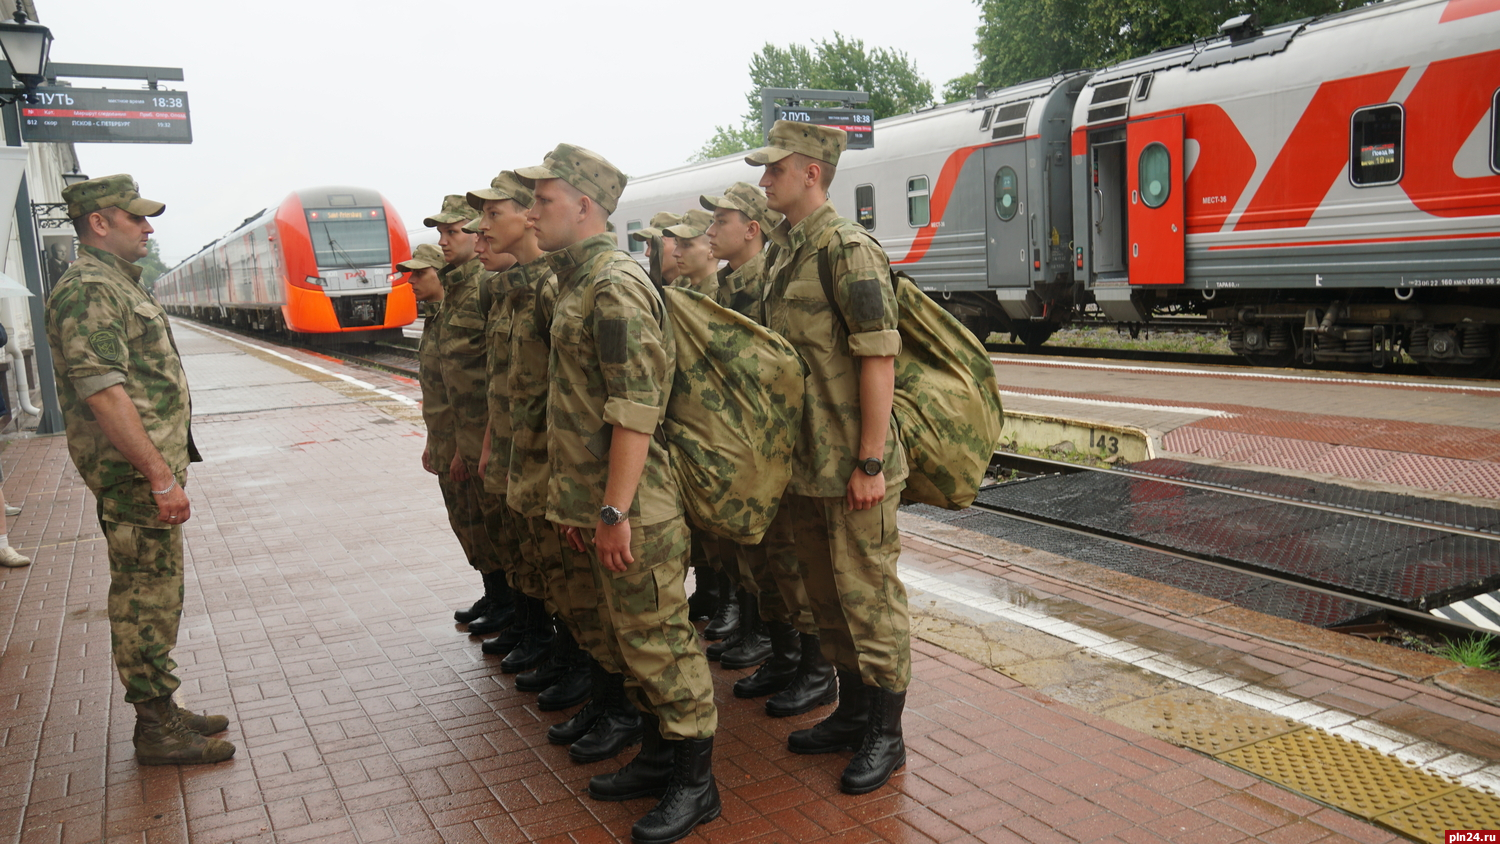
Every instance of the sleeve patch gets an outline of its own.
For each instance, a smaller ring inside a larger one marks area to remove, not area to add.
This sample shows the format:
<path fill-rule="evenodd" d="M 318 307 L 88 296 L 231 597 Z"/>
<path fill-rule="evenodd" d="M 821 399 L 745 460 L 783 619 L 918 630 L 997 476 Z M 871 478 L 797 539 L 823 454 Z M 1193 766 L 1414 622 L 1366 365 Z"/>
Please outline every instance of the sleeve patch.
<path fill-rule="evenodd" d="M 117 362 L 122 358 L 123 350 L 116 333 L 112 330 L 100 330 L 89 335 L 88 341 L 90 346 L 99 357 L 110 362 Z"/>
<path fill-rule="evenodd" d="M 879 321 L 884 314 L 885 308 L 879 281 L 875 279 L 863 279 L 849 284 L 850 311 L 851 319 L 856 322 Z"/>
<path fill-rule="evenodd" d="M 624 364 L 627 360 L 627 320 L 620 318 L 601 319 L 598 324 L 598 343 L 601 362 L 607 364 Z"/>

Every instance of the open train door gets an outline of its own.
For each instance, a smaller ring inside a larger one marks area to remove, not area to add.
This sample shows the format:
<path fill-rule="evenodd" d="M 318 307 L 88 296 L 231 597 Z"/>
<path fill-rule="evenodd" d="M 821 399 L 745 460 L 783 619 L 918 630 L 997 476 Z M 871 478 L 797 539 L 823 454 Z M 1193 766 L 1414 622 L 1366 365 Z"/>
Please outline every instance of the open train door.
<path fill-rule="evenodd" d="M 1128 213 L 1130 284 L 1134 285 L 1151 284 L 1183 284 L 1185 279 L 1185 201 L 1183 189 L 1184 151 L 1184 120 L 1181 113 L 1133 122 L 1127 128 L 1127 173 L 1129 194 Z"/>

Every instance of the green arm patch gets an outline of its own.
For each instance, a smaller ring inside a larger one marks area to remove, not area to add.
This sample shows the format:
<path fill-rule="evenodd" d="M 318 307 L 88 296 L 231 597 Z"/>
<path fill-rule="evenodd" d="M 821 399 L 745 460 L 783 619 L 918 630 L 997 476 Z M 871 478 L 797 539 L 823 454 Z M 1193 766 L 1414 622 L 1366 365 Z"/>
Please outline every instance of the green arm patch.
<path fill-rule="evenodd" d="M 88 341 L 90 346 L 99 357 L 110 362 L 118 362 L 123 354 L 123 349 L 116 333 L 112 330 L 98 330 L 89 335 Z"/>

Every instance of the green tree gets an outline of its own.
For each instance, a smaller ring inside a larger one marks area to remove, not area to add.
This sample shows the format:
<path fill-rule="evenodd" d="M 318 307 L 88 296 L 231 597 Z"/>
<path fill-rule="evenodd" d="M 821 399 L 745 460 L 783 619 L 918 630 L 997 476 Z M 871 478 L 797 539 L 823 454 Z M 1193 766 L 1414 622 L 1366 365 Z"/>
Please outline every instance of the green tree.
<path fill-rule="evenodd" d="M 148 254 L 135 263 L 142 267 L 141 283 L 147 291 L 154 291 L 154 285 L 157 279 L 169 269 L 159 255 L 158 240 L 152 239 L 148 241 Z"/>
<path fill-rule="evenodd" d="M 975 47 L 979 59 L 975 74 L 978 82 L 995 89 L 1074 68 L 1101 67 L 1215 34 L 1223 20 L 1254 11 L 1263 26 L 1350 9 L 1365 4 L 1366 0 L 976 0 L 983 14 Z"/>
<path fill-rule="evenodd" d="M 748 70 L 752 87 L 746 93 L 746 111 L 739 126 L 717 126 L 714 136 L 700 148 L 692 161 L 702 161 L 762 146 L 760 90 L 764 87 L 867 91 L 870 95 L 869 106 L 877 119 L 931 105 L 934 101 L 932 84 L 921 76 L 907 55 L 898 49 L 867 48 L 861 39 L 846 39 L 836 31 L 832 38 L 814 42 L 811 47 L 796 44 L 783 48 L 768 43 L 751 58 Z"/>

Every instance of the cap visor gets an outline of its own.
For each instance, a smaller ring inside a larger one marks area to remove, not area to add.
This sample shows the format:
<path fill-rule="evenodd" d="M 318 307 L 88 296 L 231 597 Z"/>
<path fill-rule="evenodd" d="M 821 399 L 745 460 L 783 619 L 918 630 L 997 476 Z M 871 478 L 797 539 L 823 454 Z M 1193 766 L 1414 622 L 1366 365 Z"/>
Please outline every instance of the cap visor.
<path fill-rule="evenodd" d="M 478 220 L 477 220 L 472 220 L 465 224 L 461 229 L 463 232 L 470 233 L 479 233 Z"/>
<path fill-rule="evenodd" d="M 704 235 L 706 231 L 689 225 L 684 224 L 665 228 L 663 234 L 683 239 L 689 239 L 698 237 Z"/>
<path fill-rule="evenodd" d="M 700 204 L 705 210 L 714 211 L 719 209 L 734 210 L 741 210 L 724 196 L 700 195 Z"/>
<path fill-rule="evenodd" d="M 452 212 L 445 212 L 425 218 L 423 222 L 425 227 L 436 227 L 440 225 L 462 222 L 465 222 L 472 218 Z"/>
<path fill-rule="evenodd" d="M 653 238 L 657 238 L 662 236 L 661 230 L 654 228 L 643 228 L 629 233 L 630 238 L 638 241 L 645 242 Z"/>
<path fill-rule="evenodd" d="M 793 151 L 775 147 L 764 147 L 746 156 L 744 160 L 751 165 L 762 166 L 778 161 L 792 154 Z"/>
<path fill-rule="evenodd" d="M 166 206 L 162 203 L 141 198 L 137 198 L 122 206 L 128 213 L 144 217 L 153 217 L 161 215 L 164 211 Z"/>
<path fill-rule="evenodd" d="M 519 168 L 515 173 L 519 181 L 529 189 L 534 189 L 536 181 L 549 179 L 560 178 L 555 172 L 543 165 Z"/>
<path fill-rule="evenodd" d="M 500 197 L 488 195 L 495 193 L 489 189 L 484 189 L 479 191 L 471 191 L 466 194 L 466 200 L 469 205 L 476 210 L 482 211 L 484 202 L 490 199 L 496 199 Z"/>

